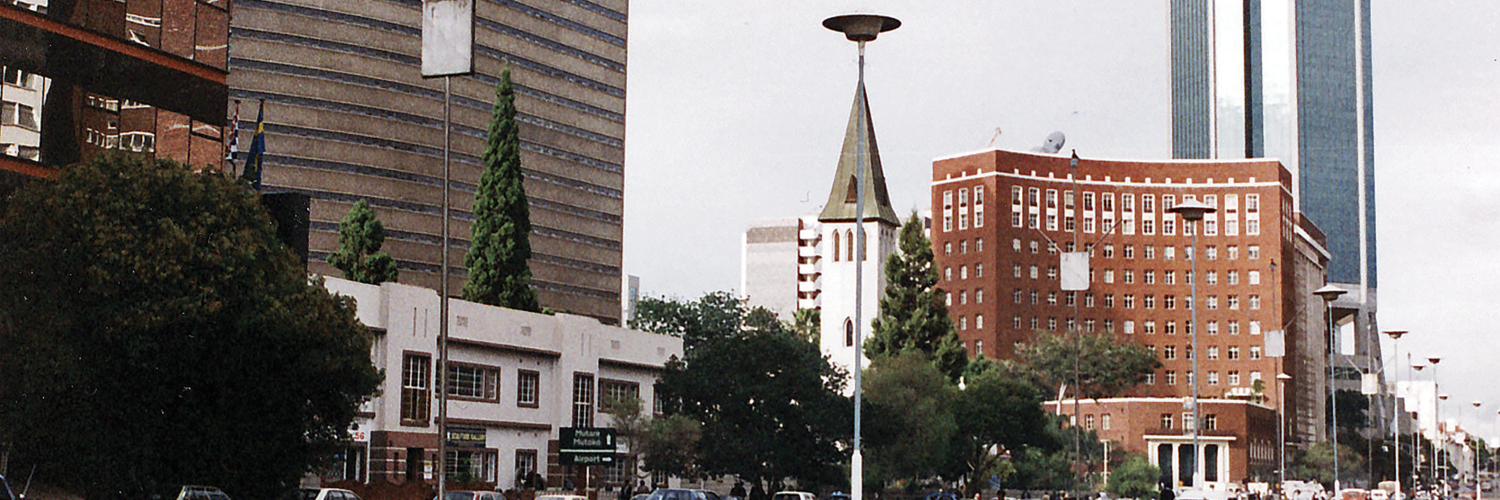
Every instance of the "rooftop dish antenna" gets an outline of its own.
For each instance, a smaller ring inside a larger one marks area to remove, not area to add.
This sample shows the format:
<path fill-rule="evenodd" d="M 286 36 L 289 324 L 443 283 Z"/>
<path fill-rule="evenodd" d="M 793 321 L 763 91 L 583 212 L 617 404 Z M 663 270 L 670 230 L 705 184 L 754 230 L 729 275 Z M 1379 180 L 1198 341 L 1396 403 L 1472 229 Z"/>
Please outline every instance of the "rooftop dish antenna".
<path fill-rule="evenodd" d="M 1043 144 L 1039 147 L 1032 151 L 1053 154 L 1058 153 L 1066 142 L 1066 138 L 1064 133 L 1058 131 L 1052 133 L 1047 136 Z"/>

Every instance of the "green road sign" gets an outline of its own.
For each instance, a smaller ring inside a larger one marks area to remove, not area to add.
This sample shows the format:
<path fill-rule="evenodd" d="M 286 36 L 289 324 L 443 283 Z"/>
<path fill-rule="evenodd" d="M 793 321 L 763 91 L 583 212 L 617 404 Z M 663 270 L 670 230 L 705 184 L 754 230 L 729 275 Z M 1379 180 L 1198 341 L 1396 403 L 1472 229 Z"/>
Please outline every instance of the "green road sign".
<path fill-rule="evenodd" d="M 614 462 L 616 451 L 616 430 L 611 428 L 572 428 L 566 427 L 559 429 L 559 438 L 560 450 L 559 461 L 561 465 L 608 465 Z"/>

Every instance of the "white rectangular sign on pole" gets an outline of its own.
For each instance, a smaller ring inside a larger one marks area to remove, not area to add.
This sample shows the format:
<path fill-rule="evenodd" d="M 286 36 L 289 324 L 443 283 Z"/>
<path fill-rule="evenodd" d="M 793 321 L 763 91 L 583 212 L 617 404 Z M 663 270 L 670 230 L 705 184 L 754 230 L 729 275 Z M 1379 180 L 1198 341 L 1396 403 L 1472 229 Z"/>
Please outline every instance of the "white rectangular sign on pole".
<path fill-rule="evenodd" d="M 1084 291 L 1089 289 L 1089 252 L 1063 252 L 1061 256 L 1061 291 Z"/>
<path fill-rule="evenodd" d="M 1264 332 L 1264 348 L 1266 357 L 1281 357 L 1285 356 L 1285 334 L 1284 330 L 1269 330 Z"/>
<path fill-rule="evenodd" d="M 474 0 L 423 0 L 422 39 L 422 76 L 426 78 L 469 74 L 473 72 L 474 12 Z"/>

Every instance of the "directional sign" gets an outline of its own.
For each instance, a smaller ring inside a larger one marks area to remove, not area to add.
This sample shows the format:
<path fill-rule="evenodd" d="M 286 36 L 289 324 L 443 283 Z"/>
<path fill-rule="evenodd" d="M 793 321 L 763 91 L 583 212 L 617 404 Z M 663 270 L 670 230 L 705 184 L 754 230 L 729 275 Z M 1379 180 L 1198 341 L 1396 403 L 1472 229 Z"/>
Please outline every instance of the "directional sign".
<path fill-rule="evenodd" d="M 559 428 L 559 443 L 560 447 L 559 462 L 563 465 L 605 465 L 613 463 L 616 452 L 616 430 L 611 428 L 565 428 Z"/>

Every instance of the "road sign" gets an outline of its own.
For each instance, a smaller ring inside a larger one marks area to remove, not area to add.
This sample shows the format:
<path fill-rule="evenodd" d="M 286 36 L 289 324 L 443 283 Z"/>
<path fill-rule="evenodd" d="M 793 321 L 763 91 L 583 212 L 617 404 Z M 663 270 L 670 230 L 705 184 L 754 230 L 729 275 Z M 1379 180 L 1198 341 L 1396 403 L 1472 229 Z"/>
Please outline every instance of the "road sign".
<path fill-rule="evenodd" d="M 608 465 L 614 462 L 616 451 L 616 430 L 611 428 L 566 428 L 559 428 L 559 462 L 563 465 Z"/>

